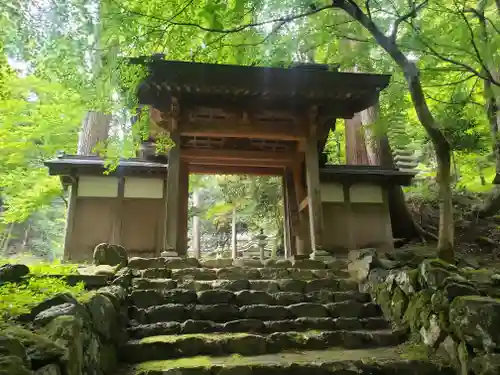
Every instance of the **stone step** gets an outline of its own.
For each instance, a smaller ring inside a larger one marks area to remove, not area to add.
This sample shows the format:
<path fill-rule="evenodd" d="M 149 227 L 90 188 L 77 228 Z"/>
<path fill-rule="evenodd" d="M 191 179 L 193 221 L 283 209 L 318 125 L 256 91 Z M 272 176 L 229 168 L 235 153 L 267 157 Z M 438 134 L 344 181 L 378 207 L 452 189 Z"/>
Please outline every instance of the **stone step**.
<path fill-rule="evenodd" d="M 379 330 L 377 331 L 340 331 L 278 332 L 267 335 L 243 333 L 225 333 L 153 336 L 138 340 L 132 340 L 120 348 L 119 353 L 122 362 L 133 363 L 203 355 L 211 355 L 220 356 L 230 354 L 237 354 L 246 356 L 276 353 L 293 350 L 319 350 L 334 347 L 342 347 L 348 349 L 356 349 L 399 345 L 406 339 L 406 331 Z"/>
<path fill-rule="evenodd" d="M 202 268 L 215 269 L 236 267 L 255 268 L 285 269 L 289 268 L 308 269 L 340 269 L 346 267 L 346 259 L 334 259 L 326 261 L 307 259 L 294 260 L 276 259 L 277 260 L 270 259 L 263 261 L 252 259 L 239 259 L 233 260 L 229 258 L 209 259 L 198 260 L 194 258 L 145 258 L 135 257 L 129 259 L 128 267 L 132 269 L 141 270 L 152 268 L 181 269 L 190 268 Z"/>
<path fill-rule="evenodd" d="M 304 302 L 323 303 L 340 302 L 350 300 L 361 302 L 370 302 L 371 299 L 369 294 L 355 291 L 341 292 L 337 292 L 326 290 L 319 290 L 306 293 L 294 292 L 270 292 L 255 290 L 232 291 L 223 289 L 208 290 L 196 292 L 197 291 L 186 289 L 138 289 L 132 291 L 129 296 L 129 300 L 131 304 L 139 308 L 147 308 L 153 306 L 171 303 L 192 304 L 218 304 L 222 303 L 233 304 L 240 306 L 246 305 L 257 304 L 280 305 L 284 306 Z"/>
<path fill-rule="evenodd" d="M 226 268 L 215 269 L 205 268 L 187 268 L 179 269 L 157 268 L 148 268 L 137 271 L 142 278 L 159 278 L 179 280 L 193 279 L 194 280 L 216 280 L 220 279 L 239 280 L 257 280 L 266 279 L 270 280 L 283 279 L 310 280 L 325 278 L 347 278 L 349 275 L 346 269 L 305 269 L 291 268 L 287 269 L 283 268 L 251 268 L 230 267 Z"/>
<path fill-rule="evenodd" d="M 223 323 L 217 323 L 205 320 L 188 320 L 182 323 L 176 322 L 163 322 L 133 326 L 128 329 L 130 338 L 139 339 L 150 336 L 179 334 L 212 333 L 218 332 L 227 333 L 242 332 L 265 333 L 294 331 L 301 332 L 315 330 L 327 331 L 344 330 L 377 330 L 390 328 L 390 323 L 382 317 L 366 318 L 361 318 L 356 317 L 348 318 L 307 318 L 302 318 L 273 321 L 264 321 L 256 319 L 246 319 L 234 320 Z"/>
<path fill-rule="evenodd" d="M 196 291 L 214 290 L 221 289 L 232 291 L 253 290 L 265 291 L 270 293 L 283 292 L 307 293 L 326 290 L 327 291 L 357 291 L 359 287 L 356 281 L 348 279 L 323 278 L 312 280 L 276 279 L 266 280 L 252 280 L 244 279 L 230 280 L 226 279 L 216 280 L 184 280 L 162 279 L 134 278 L 132 282 L 132 288 L 141 290 L 144 289 L 186 289 Z"/>
<path fill-rule="evenodd" d="M 262 304 L 256 304 L 239 306 L 234 304 L 188 305 L 181 303 L 173 303 L 153 306 L 143 309 L 133 307 L 129 309 L 130 317 L 141 324 L 173 321 L 174 322 L 183 322 L 190 319 L 199 320 L 207 320 L 219 323 L 224 323 L 232 320 L 243 319 L 257 319 L 274 321 L 307 317 L 312 317 L 316 318 L 327 317 L 335 318 L 340 317 L 356 317 L 360 318 L 381 317 L 381 311 L 379 306 L 373 303 L 363 303 L 350 300 L 346 301 L 323 304 L 315 303 L 299 303 L 286 306 Z"/>
<path fill-rule="evenodd" d="M 412 375 L 454 375 L 455 371 L 449 367 L 423 359 L 406 360 L 401 358 L 401 349 L 397 347 L 385 347 L 383 348 L 359 349 L 348 350 L 341 348 L 335 348 L 324 350 L 310 350 L 298 352 L 288 352 L 276 354 L 268 354 L 244 357 L 236 355 L 217 357 L 201 356 L 169 360 L 145 362 L 136 365 L 123 368 L 118 375 L 260 375 L 264 374 L 283 375 L 375 375 L 395 375 L 399 374 Z"/>

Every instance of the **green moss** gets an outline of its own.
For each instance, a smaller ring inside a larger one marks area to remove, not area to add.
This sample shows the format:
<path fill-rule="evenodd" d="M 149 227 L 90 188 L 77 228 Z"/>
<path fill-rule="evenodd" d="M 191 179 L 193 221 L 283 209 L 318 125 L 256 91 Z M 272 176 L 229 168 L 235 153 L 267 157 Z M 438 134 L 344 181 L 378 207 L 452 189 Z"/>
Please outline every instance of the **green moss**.
<path fill-rule="evenodd" d="M 135 367 L 136 372 L 157 371 L 166 370 L 176 368 L 204 368 L 212 366 L 212 361 L 211 357 L 205 356 L 199 356 L 197 357 L 193 357 L 176 359 L 172 360 L 156 361 L 152 361 L 143 363 Z"/>
<path fill-rule="evenodd" d="M 17 316 L 29 313 L 33 307 L 59 293 L 69 293 L 78 299 L 88 293 L 85 291 L 83 283 L 79 283 L 75 286 L 71 286 L 61 279 L 42 277 L 36 278 L 32 277 L 25 282 L 20 284 L 14 283 L 7 283 L 0 286 L 0 320 L 7 321 Z"/>
<path fill-rule="evenodd" d="M 385 283 L 381 283 L 376 285 L 374 289 L 375 295 L 375 302 L 380 306 L 385 317 L 392 320 L 391 297 L 391 293 L 389 292 Z"/>
<path fill-rule="evenodd" d="M 417 293 L 409 300 L 408 306 L 404 315 L 403 320 L 406 324 L 408 324 L 412 331 L 418 331 L 424 324 L 428 324 L 429 318 L 432 312 L 431 303 L 431 292 L 423 290 Z"/>
<path fill-rule="evenodd" d="M 227 333 L 207 334 L 198 333 L 194 334 L 172 335 L 163 335 L 147 337 L 139 341 L 142 343 L 173 343 L 193 338 L 198 338 L 203 340 L 207 342 L 217 341 L 234 338 L 238 338 L 247 336 L 251 336 L 251 334 L 245 333 Z"/>

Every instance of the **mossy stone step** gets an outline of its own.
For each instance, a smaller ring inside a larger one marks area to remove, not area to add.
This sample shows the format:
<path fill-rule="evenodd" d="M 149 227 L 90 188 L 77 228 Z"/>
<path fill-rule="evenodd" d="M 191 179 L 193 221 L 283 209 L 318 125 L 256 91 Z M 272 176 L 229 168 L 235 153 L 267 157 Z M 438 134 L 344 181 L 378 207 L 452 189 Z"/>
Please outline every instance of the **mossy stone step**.
<path fill-rule="evenodd" d="M 203 268 L 197 268 L 193 267 L 189 268 L 173 269 L 156 267 L 154 268 L 148 268 L 138 271 L 142 278 L 164 278 L 178 280 L 192 279 L 197 280 L 213 280 L 224 279 L 235 280 L 244 279 L 242 280 L 281 279 L 288 278 L 298 280 L 312 280 L 320 278 L 344 278 L 349 276 L 347 270 L 323 269 L 310 269 L 292 268 L 288 269 L 282 268 L 257 268 L 235 267 L 229 267 L 217 269 Z"/>
<path fill-rule="evenodd" d="M 333 259 L 330 261 L 326 261 L 306 259 L 292 261 L 281 259 L 261 261 L 252 259 L 238 259 L 233 261 L 232 259 L 212 259 L 198 260 L 194 258 L 146 258 L 134 257 L 129 260 L 128 267 L 132 269 L 143 270 L 150 268 L 162 268 L 176 270 L 190 268 L 218 269 L 225 268 L 244 268 L 249 269 L 256 268 L 279 269 L 287 269 L 291 268 L 302 269 L 313 269 L 317 270 L 326 269 L 343 269 L 346 265 L 346 259 Z"/>
<path fill-rule="evenodd" d="M 299 303 L 287 306 L 259 304 L 239 306 L 231 304 L 193 305 L 188 305 L 181 303 L 175 303 L 153 306 L 145 309 L 131 308 L 130 312 L 131 318 L 143 324 L 171 321 L 183 322 L 190 319 L 199 320 L 207 320 L 220 323 L 238 319 L 256 319 L 273 321 L 306 317 L 313 317 L 317 318 L 326 317 L 356 317 L 360 318 L 381 317 L 381 311 L 378 305 L 371 303 L 363 303 L 351 300 L 351 301 L 336 302 L 324 304 L 314 303 Z"/>
<path fill-rule="evenodd" d="M 400 347 L 361 349 L 347 350 L 343 348 L 333 348 L 325 350 L 315 350 L 275 354 L 268 354 L 253 356 L 245 356 L 233 355 L 222 357 L 215 357 L 201 356 L 169 360 L 144 362 L 128 368 L 124 368 L 120 375 L 262 375 L 292 375 L 394 375 L 398 374 L 413 375 L 455 375 L 454 369 L 423 359 L 402 359 Z"/>
<path fill-rule="evenodd" d="M 390 328 L 390 323 L 382 317 L 366 318 L 359 318 L 355 317 L 347 318 L 307 318 L 302 318 L 273 321 L 264 321 L 257 319 L 242 319 L 229 321 L 225 323 L 217 323 L 205 320 L 189 320 L 182 322 L 163 322 L 133 326 L 128 329 L 129 336 L 134 339 L 141 339 L 149 336 L 179 334 L 208 333 L 222 332 L 223 333 L 245 332 L 258 333 L 266 333 L 295 331 L 299 332 L 315 330 L 329 331 L 342 330 L 377 330 Z"/>
<path fill-rule="evenodd" d="M 282 352 L 289 350 L 319 350 L 334 347 L 341 347 L 352 349 L 400 345 L 406 337 L 406 333 L 402 331 L 378 330 L 380 331 L 327 331 L 321 332 L 317 331 L 299 332 L 278 332 L 266 335 L 243 333 L 226 333 L 152 336 L 139 340 L 133 340 L 121 347 L 119 352 L 122 362 L 135 363 L 156 360 L 161 360 L 201 355 L 216 355 L 238 354 L 247 356 Z"/>
<path fill-rule="evenodd" d="M 196 291 L 222 289 L 231 291 L 256 290 L 272 293 L 280 292 L 287 292 L 306 293 L 322 291 L 358 291 L 359 287 L 357 282 L 349 279 L 335 278 L 323 278 L 306 281 L 301 280 L 287 279 L 253 280 L 244 279 L 232 280 L 223 279 L 219 280 L 194 280 L 190 279 L 184 280 L 163 279 L 136 278 L 132 280 L 132 289 L 186 289 Z"/>
<path fill-rule="evenodd" d="M 153 289 L 138 289 L 132 291 L 129 296 L 131 304 L 140 308 L 145 308 L 157 305 L 172 303 L 193 304 L 218 304 L 222 303 L 233 304 L 240 306 L 246 305 L 257 304 L 280 305 L 285 306 L 293 304 L 305 302 L 322 303 L 341 302 L 351 300 L 362 302 L 370 302 L 370 294 L 353 291 L 349 292 L 334 292 L 326 290 L 315 291 L 307 293 L 291 292 L 280 292 L 270 293 L 265 291 L 249 290 L 244 290 L 236 292 L 222 289 L 208 290 L 197 292 L 192 290 L 184 289 L 157 290 Z"/>

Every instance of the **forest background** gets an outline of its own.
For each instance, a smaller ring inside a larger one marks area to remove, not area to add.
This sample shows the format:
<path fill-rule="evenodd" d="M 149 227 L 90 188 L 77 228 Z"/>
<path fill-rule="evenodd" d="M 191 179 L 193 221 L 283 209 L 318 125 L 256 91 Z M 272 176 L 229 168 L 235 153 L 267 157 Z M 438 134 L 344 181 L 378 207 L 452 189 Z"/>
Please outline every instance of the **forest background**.
<path fill-rule="evenodd" d="M 73 154 L 82 146 L 78 136 L 103 125 L 110 137 L 98 147 L 112 168 L 120 157 L 133 157 L 148 124 L 133 119 L 136 114 L 135 89 L 145 73 L 140 66 L 128 64 L 128 58 L 163 54 L 166 59 L 227 64 L 287 67 L 294 63 L 318 63 L 338 66 L 340 71 L 384 73 L 392 74 L 391 85 L 381 94 L 380 105 L 352 120 L 337 122 L 336 130 L 330 133 L 325 151 L 329 163 L 336 164 L 363 158 L 418 171 L 414 184 L 405 190 L 406 209 L 412 222 L 403 221 L 411 239 L 436 243 L 442 258 L 453 256 L 452 250 L 492 253 L 500 249 L 500 187 L 494 183 L 500 183 L 500 0 L 336 0 L 330 1 L 267 0 L 6 0 L 0 7 L 0 257 L 26 253 L 49 260 L 61 258 L 67 195 L 57 178 L 49 176 L 43 162 L 62 152 Z M 229 176 L 191 176 L 191 215 L 201 215 L 202 249 L 228 244 L 232 215 L 236 207 L 239 232 L 256 233 L 262 226 L 279 240 L 282 232 L 281 188 L 279 179 Z M 401 155 L 411 155 L 411 161 L 401 161 Z M 201 203 L 193 209 L 192 197 Z"/>

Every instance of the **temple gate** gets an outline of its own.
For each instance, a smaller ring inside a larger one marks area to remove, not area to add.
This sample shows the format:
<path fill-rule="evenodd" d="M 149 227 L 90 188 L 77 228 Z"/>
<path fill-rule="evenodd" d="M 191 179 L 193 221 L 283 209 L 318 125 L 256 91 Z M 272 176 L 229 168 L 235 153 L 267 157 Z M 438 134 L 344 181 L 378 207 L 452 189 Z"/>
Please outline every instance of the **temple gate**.
<path fill-rule="evenodd" d="M 162 199 L 154 203 L 163 207 L 155 225 L 164 226 L 156 232 L 156 248 L 148 250 L 156 255 L 165 250 L 175 250 L 179 256 L 186 256 L 187 247 L 188 193 L 188 177 L 190 173 L 268 175 L 281 176 L 283 180 L 285 223 L 287 257 L 305 257 L 323 255 L 325 250 L 332 252 L 368 246 L 392 248 L 392 237 L 386 193 L 386 188 L 395 184 L 409 184 L 413 173 L 370 166 L 327 166 L 322 152 L 330 130 L 335 128 L 336 118 L 348 118 L 377 103 L 380 91 L 388 85 L 390 77 L 386 75 L 341 73 L 325 65 L 300 65 L 289 68 L 268 68 L 205 64 L 149 59 L 137 62 L 146 65 L 149 73 L 138 89 L 139 103 L 150 107 L 150 117 L 155 129 L 151 134 L 151 142 L 162 129 L 169 134 L 175 145 L 168 153 L 168 172 L 150 160 L 134 161 L 153 171 L 149 177 L 164 180 Z M 72 157 L 47 163 L 52 174 L 74 177 L 73 184 L 85 173 Z M 118 207 L 113 215 L 124 215 Z M 120 239 L 114 234 L 113 241 L 120 243 Z M 131 160 L 122 162 L 124 166 Z"/>

